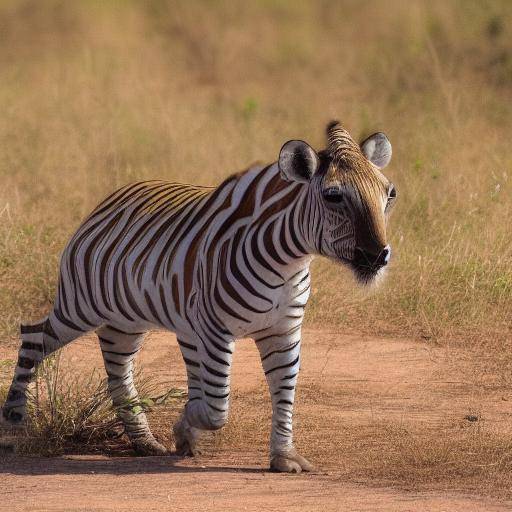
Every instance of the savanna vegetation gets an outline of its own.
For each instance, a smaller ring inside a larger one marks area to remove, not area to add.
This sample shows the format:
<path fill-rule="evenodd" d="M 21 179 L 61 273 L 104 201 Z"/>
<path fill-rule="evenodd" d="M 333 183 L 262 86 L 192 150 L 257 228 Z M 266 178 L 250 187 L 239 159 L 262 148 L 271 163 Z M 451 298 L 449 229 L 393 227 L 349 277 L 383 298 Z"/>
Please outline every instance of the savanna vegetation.
<path fill-rule="evenodd" d="M 283 0 L 188 2 L 153 0 L 147 2 L 104 0 L 0 0 L 0 332 L 2 344 L 15 343 L 19 321 L 39 318 L 48 310 L 55 293 L 59 253 L 82 218 L 110 191 L 133 180 L 159 178 L 212 185 L 255 161 L 274 162 L 284 141 L 297 137 L 322 148 L 326 121 L 338 117 L 356 139 L 378 130 L 388 133 L 395 154 L 386 174 L 396 184 L 399 199 L 391 219 L 390 234 L 393 256 L 387 279 L 378 289 L 361 289 L 353 283 L 350 272 L 321 259 L 314 263 L 312 296 L 307 318 L 308 325 L 417 338 L 479 351 L 504 382 L 510 382 L 512 329 L 512 154 L 509 141 L 512 125 L 512 4 L 508 0 L 312 1 Z M 416 452 L 426 453 L 431 439 L 406 446 L 414 463 Z M 101 408 L 101 424 L 111 426 L 112 416 Z M 89 423 L 79 435 L 96 435 Z M 404 444 L 402 431 L 395 430 L 396 442 Z"/>
<path fill-rule="evenodd" d="M 512 158 L 506 136 L 512 128 L 512 7 L 509 2 L 472 0 L 392 2 L 265 1 L 257 2 L 152 2 L 2 0 L 0 7 L 0 173 L 2 186 L 0 190 L 0 325 L 3 342 L 15 337 L 20 318 L 35 319 L 46 311 L 54 296 L 58 257 L 64 243 L 90 209 L 114 188 L 137 179 L 156 178 L 211 184 L 257 160 L 274 161 L 284 140 L 302 138 L 321 148 L 325 121 L 339 117 L 356 138 L 377 130 L 386 131 L 394 145 L 394 159 L 387 173 L 397 186 L 399 199 L 390 228 L 394 257 L 387 283 L 375 292 L 356 288 L 347 272 L 322 260 L 315 264 L 314 290 L 307 322 L 439 339 L 456 336 L 467 342 L 510 339 L 510 312 L 512 308 L 511 175 Z"/>

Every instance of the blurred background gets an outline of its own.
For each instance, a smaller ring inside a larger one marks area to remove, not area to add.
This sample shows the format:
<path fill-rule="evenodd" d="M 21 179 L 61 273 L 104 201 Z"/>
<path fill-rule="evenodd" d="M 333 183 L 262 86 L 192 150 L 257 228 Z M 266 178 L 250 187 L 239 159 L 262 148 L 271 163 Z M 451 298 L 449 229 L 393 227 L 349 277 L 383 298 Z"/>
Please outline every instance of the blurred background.
<path fill-rule="evenodd" d="M 484 344 L 502 350 L 511 343 L 512 281 L 512 148 L 512 2 L 507 0 L 313 1 L 281 0 L 237 1 L 1 0 L 0 11 L 0 329 L 3 343 L 15 340 L 20 319 L 34 320 L 46 312 L 54 296 L 59 255 L 66 241 L 90 209 L 115 188 L 137 179 L 158 178 L 212 185 L 255 161 L 274 162 L 284 141 L 299 137 L 322 149 L 326 121 L 338 117 L 357 140 L 375 131 L 385 131 L 393 144 L 394 158 L 386 174 L 396 184 L 399 198 L 389 226 L 394 257 L 386 282 L 377 290 L 359 289 L 347 271 L 320 259 L 314 263 L 313 292 L 307 324 L 468 344 Z"/>

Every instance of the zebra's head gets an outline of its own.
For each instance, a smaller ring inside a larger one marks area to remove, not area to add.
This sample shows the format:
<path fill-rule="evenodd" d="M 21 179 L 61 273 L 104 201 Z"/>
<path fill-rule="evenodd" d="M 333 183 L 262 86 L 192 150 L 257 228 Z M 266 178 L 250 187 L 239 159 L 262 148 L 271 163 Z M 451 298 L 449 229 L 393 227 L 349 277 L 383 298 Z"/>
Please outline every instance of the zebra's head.
<path fill-rule="evenodd" d="M 388 217 L 396 198 L 396 191 L 393 185 L 381 172 L 391 159 L 392 150 L 390 142 L 383 133 L 375 133 L 358 145 L 338 122 L 334 121 L 327 126 L 327 148 L 317 153 L 306 142 L 294 140 L 287 142 L 280 151 L 279 168 L 283 179 L 304 183 L 309 191 L 307 196 L 315 205 L 304 218 L 308 224 L 305 228 L 305 234 L 315 251 L 332 259 L 350 265 L 360 283 L 369 283 L 382 273 L 390 258 L 391 252 L 386 233 Z"/>

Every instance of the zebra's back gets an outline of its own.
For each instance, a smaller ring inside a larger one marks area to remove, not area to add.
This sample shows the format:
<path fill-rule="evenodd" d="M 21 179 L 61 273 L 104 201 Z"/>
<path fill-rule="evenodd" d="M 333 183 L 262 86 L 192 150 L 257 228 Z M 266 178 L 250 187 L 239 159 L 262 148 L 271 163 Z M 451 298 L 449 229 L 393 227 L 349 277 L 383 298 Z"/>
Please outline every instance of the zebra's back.
<path fill-rule="evenodd" d="M 63 308 L 71 308 L 75 311 L 63 311 L 64 316 L 77 317 L 83 309 L 83 315 L 88 317 L 92 314 L 96 321 L 108 321 L 113 316 L 129 322 L 167 325 L 170 319 L 156 315 L 155 306 L 147 301 L 163 283 L 158 277 L 172 261 L 181 240 L 189 233 L 191 216 L 215 189 L 206 187 L 160 181 L 149 181 L 131 184 L 119 189 L 97 206 L 76 232 L 67 245 L 62 256 L 58 298 Z M 167 300 L 167 308 L 171 307 L 172 300 Z"/>

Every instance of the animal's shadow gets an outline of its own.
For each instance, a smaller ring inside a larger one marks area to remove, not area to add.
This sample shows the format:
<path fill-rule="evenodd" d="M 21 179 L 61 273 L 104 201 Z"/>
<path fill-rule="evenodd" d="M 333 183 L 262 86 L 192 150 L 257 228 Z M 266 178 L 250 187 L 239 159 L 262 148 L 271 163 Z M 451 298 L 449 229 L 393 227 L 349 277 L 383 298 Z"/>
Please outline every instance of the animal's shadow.
<path fill-rule="evenodd" d="M 220 466 L 200 466 L 195 463 L 191 465 L 183 465 L 183 458 L 176 455 L 145 457 L 80 458 L 68 457 L 50 457 L 52 458 L 19 456 L 13 454 L 9 455 L 0 455 L 0 473 L 7 473 L 19 475 L 49 475 L 56 474 L 79 475 L 104 474 L 119 475 L 142 474 L 185 473 L 209 473 L 213 472 L 228 473 L 262 474 L 269 469 L 254 467 Z"/>

